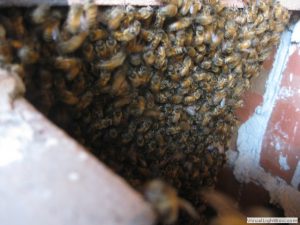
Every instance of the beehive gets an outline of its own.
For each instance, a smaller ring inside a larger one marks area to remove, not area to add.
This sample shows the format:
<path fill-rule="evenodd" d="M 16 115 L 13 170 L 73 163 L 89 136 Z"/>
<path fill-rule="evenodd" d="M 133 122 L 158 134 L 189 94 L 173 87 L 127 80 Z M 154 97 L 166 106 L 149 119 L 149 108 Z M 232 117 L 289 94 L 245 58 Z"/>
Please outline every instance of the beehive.
<path fill-rule="evenodd" d="M 217 1 L 174 1 L 166 1 L 161 7 L 145 7 L 139 8 L 131 6 L 107 7 L 98 8 L 89 2 L 81 6 L 75 5 L 70 8 L 51 8 L 43 5 L 36 9 L 7 9 L 1 11 L 1 57 L 2 67 L 18 72 L 25 82 L 27 90 L 26 96 L 36 107 L 80 142 L 138 189 L 148 179 L 161 178 L 175 186 L 181 195 L 192 201 L 200 213 L 203 208 L 199 193 L 200 188 L 214 185 L 217 174 L 224 162 L 224 156 L 233 127 L 238 124 L 233 111 L 242 104 L 240 97 L 244 90 L 248 88 L 252 77 L 258 75 L 261 63 L 267 58 L 273 46 L 277 45 L 280 35 L 289 19 L 288 12 L 279 5 L 268 1 L 250 4 L 242 10 L 225 8 Z"/>

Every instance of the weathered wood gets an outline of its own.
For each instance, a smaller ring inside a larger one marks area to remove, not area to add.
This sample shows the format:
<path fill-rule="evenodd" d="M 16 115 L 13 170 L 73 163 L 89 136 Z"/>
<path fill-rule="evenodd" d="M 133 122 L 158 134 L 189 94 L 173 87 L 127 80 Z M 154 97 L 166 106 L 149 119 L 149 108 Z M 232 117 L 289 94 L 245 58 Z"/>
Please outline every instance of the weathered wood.
<path fill-rule="evenodd" d="M 0 0 L 0 6 L 30 6 L 39 4 L 43 3 L 47 3 L 51 5 L 69 5 L 78 3 L 82 3 L 85 1 L 83 0 L 8 0 Z M 157 0 L 146 0 L 148 1 L 142 0 L 95 0 L 95 3 L 99 5 L 129 5 L 127 4 L 136 5 L 159 5 L 161 1 Z M 290 0 L 280 0 L 281 4 L 290 10 L 300 10 L 300 1 Z M 239 8 L 243 7 L 243 1 L 241 0 L 221 0 L 226 6 L 233 7 L 239 7 Z"/>
<path fill-rule="evenodd" d="M 66 225 L 97 225 L 101 224 L 110 225 L 153 225 L 155 216 L 149 204 L 121 178 L 87 152 L 84 148 L 71 138 L 63 131 L 54 125 L 28 103 L 21 95 L 24 90 L 17 77 L 0 69 L 0 181 L 0 225 L 51 225 L 55 224 Z"/>
<path fill-rule="evenodd" d="M 47 3 L 51 5 L 67 5 L 79 3 L 83 3 L 85 1 L 83 0 L 8 0 L 10 1 L 4 0 L 0 0 L 0 6 L 28 6 L 35 5 L 43 3 Z M 127 4 L 134 5 L 159 5 L 161 1 L 157 0 L 106 0 L 95 0 L 95 3 L 99 5 L 129 5 Z M 241 0 L 222 0 L 223 3 L 228 6 L 241 7 L 243 6 L 243 1 Z"/>

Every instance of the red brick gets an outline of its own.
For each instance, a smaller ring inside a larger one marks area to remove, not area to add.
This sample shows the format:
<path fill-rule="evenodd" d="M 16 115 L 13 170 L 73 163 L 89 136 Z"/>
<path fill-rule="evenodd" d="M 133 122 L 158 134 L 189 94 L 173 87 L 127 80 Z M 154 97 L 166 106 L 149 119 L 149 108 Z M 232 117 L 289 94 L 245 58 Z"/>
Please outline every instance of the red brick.
<path fill-rule="evenodd" d="M 281 88 L 272 113 L 263 142 L 260 163 L 267 171 L 276 176 L 278 176 L 290 183 L 291 180 L 300 157 L 300 66 L 299 68 L 300 56 L 297 49 L 290 57 L 285 70 L 283 74 L 283 78 L 281 82 Z M 287 163 L 290 169 L 288 170 L 284 170 L 280 168 L 279 159 L 280 155 L 287 157 Z"/>

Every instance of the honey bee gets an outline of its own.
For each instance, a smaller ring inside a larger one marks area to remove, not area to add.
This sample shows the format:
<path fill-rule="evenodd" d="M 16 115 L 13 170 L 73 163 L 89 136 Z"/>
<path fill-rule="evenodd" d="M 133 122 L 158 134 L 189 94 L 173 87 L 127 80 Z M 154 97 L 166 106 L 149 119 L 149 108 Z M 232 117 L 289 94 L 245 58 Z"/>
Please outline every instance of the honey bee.
<path fill-rule="evenodd" d="M 150 82 L 150 90 L 155 93 L 158 93 L 160 91 L 161 87 L 161 79 L 158 75 L 154 75 L 153 77 L 152 75 L 152 78 Z"/>
<path fill-rule="evenodd" d="M 186 56 L 183 61 L 183 63 L 179 73 L 181 77 L 187 76 L 189 72 L 191 67 L 192 67 L 192 59 L 188 56 Z"/>
<path fill-rule="evenodd" d="M 161 104 L 163 104 L 167 103 L 168 99 L 170 95 L 167 91 L 163 91 L 165 92 L 159 92 L 156 97 L 156 101 Z"/>
<path fill-rule="evenodd" d="M 110 55 L 115 54 L 118 49 L 117 48 L 117 41 L 113 38 L 111 37 L 107 39 L 105 43 L 107 48 L 107 51 L 108 49 Z"/>
<path fill-rule="evenodd" d="M 239 61 L 241 60 L 241 58 L 240 54 L 236 54 L 238 53 L 230 55 L 226 57 L 225 56 L 224 63 L 228 65 L 229 64 L 234 64 Z"/>
<path fill-rule="evenodd" d="M 238 46 L 237 46 L 240 51 L 247 51 L 251 46 L 251 40 L 247 40 L 245 41 L 244 41 L 238 44 Z"/>
<path fill-rule="evenodd" d="M 84 5 L 85 17 L 86 21 L 86 25 L 88 29 L 95 27 L 97 18 L 98 9 L 97 5 L 93 3 L 93 0 L 86 0 L 86 1 Z"/>
<path fill-rule="evenodd" d="M 146 133 L 150 129 L 152 125 L 152 121 L 149 119 L 143 119 L 139 125 L 138 129 L 137 127 L 137 132 L 141 134 L 144 133 Z"/>
<path fill-rule="evenodd" d="M 82 66 L 79 59 L 73 58 L 57 57 L 54 62 L 54 64 L 55 68 L 60 69 L 67 72 L 67 74 L 66 76 L 68 80 L 74 80 L 78 75 L 82 67 Z"/>
<path fill-rule="evenodd" d="M 216 13 L 220 14 L 224 9 L 225 7 L 225 5 L 221 3 L 223 2 L 217 2 L 216 6 L 215 4 L 215 9 Z"/>
<path fill-rule="evenodd" d="M 132 5 L 128 5 L 125 7 L 125 11 L 126 15 L 123 21 L 122 20 L 122 24 L 125 26 L 123 27 L 127 27 L 134 21 L 136 13 L 136 7 Z"/>
<path fill-rule="evenodd" d="M 82 32 L 76 35 L 75 35 L 69 39 L 69 40 L 58 43 L 58 49 L 63 53 L 71 53 L 75 51 L 80 47 L 81 47 L 86 38 L 88 34 L 87 32 Z"/>
<path fill-rule="evenodd" d="M 212 64 L 212 62 L 207 60 L 205 62 L 204 60 L 201 64 L 201 68 L 206 69 L 207 70 L 211 68 Z"/>
<path fill-rule="evenodd" d="M 166 17 L 167 16 L 162 15 L 161 13 L 157 13 L 156 16 L 155 20 L 154 25 L 155 28 L 160 29 L 163 27 Z"/>
<path fill-rule="evenodd" d="M 139 21 L 135 20 L 132 25 L 125 29 L 126 30 L 120 31 L 115 31 L 114 33 L 114 37 L 117 41 L 128 42 L 132 40 L 138 35 L 140 31 L 141 25 Z"/>
<path fill-rule="evenodd" d="M 192 74 L 192 76 L 194 80 L 194 81 L 199 82 L 206 80 L 210 80 L 210 75 L 207 73 L 200 71 L 198 72 L 196 72 Z"/>
<path fill-rule="evenodd" d="M 76 106 L 78 109 L 83 110 L 87 108 L 92 102 L 93 98 L 93 95 L 91 91 L 88 91 L 82 95 L 79 100 L 78 104 Z"/>
<path fill-rule="evenodd" d="M 206 113 L 203 115 L 202 124 L 203 126 L 207 126 L 210 122 L 212 118 L 212 117 L 211 113 Z"/>
<path fill-rule="evenodd" d="M 187 88 L 191 86 L 193 82 L 193 79 L 190 77 L 189 77 L 185 79 L 181 82 L 181 87 L 183 88 Z"/>
<path fill-rule="evenodd" d="M 183 0 L 182 3 L 180 11 L 180 14 L 184 16 L 189 12 L 192 5 L 192 1 L 190 0 Z"/>
<path fill-rule="evenodd" d="M 113 70 L 118 67 L 122 65 L 126 58 L 126 54 L 123 52 L 121 51 L 111 57 L 109 60 L 104 60 L 100 62 L 97 66 L 98 68 L 108 70 L 110 71 Z"/>
<path fill-rule="evenodd" d="M 1 65 L 3 63 L 8 64 L 6 63 L 11 63 L 13 59 L 13 56 L 11 47 L 7 41 L 5 40 L 0 40 L 0 61 Z"/>
<path fill-rule="evenodd" d="M 77 4 L 73 5 L 71 5 L 68 13 L 66 25 L 66 30 L 71 33 L 74 34 L 78 32 L 80 27 L 81 22 L 81 18 L 83 14 L 83 9 L 81 5 Z"/>
<path fill-rule="evenodd" d="M 176 107 L 172 113 L 172 117 L 171 121 L 174 123 L 176 123 L 180 120 L 182 112 L 181 108 L 177 107 Z"/>
<path fill-rule="evenodd" d="M 135 66 L 138 66 L 142 64 L 142 58 L 141 54 L 131 54 L 130 57 L 130 63 Z"/>
<path fill-rule="evenodd" d="M 159 69 L 163 67 L 165 64 L 166 66 L 166 52 L 164 47 L 160 46 L 159 48 L 158 46 L 157 53 L 157 58 L 155 60 L 155 67 Z"/>
<path fill-rule="evenodd" d="M 111 94 L 115 96 L 117 96 L 126 95 L 126 94 L 129 90 L 129 85 L 126 79 L 126 73 L 125 69 L 121 68 L 117 70 L 114 75 L 113 78 L 111 89 Z"/>
<path fill-rule="evenodd" d="M 235 19 L 236 23 L 242 26 L 246 23 L 246 17 L 242 14 L 238 14 Z"/>
<path fill-rule="evenodd" d="M 194 39 L 194 45 L 199 46 L 204 42 L 204 36 L 203 31 L 196 31 L 196 33 Z"/>
<path fill-rule="evenodd" d="M 200 10 L 201 10 L 202 6 L 201 2 L 199 0 L 195 0 L 192 4 L 189 10 L 190 13 L 192 17 L 195 17 Z"/>
<path fill-rule="evenodd" d="M 128 42 L 126 48 L 129 53 L 140 53 L 144 51 L 145 47 L 143 44 L 138 41 L 137 40 L 136 38 Z"/>
<path fill-rule="evenodd" d="M 146 7 L 142 7 L 137 11 L 136 16 L 135 14 L 136 19 L 141 20 L 147 20 L 152 17 L 153 13 L 154 13 L 154 9 L 152 7 L 148 6 Z"/>
<path fill-rule="evenodd" d="M 218 89 L 223 89 L 226 85 L 228 82 L 228 80 L 227 79 L 223 77 L 219 77 L 218 80 L 217 85 Z"/>
<path fill-rule="evenodd" d="M 195 98 L 197 97 L 190 95 L 192 96 L 185 96 L 183 102 L 185 105 L 190 105 L 195 103 L 197 99 Z"/>
<path fill-rule="evenodd" d="M 184 46 L 185 44 L 185 40 L 186 36 L 185 38 L 186 34 L 185 31 L 181 30 L 176 33 L 175 45 L 178 46 Z"/>
<path fill-rule="evenodd" d="M 41 24 L 45 22 L 47 17 L 49 13 L 50 7 L 48 4 L 41 4 L 33 10 L 31 15 L 32 21 L 36 24 Z"/>
<path fill-rule="evenodd" d="M 86 61 L 90 62 L 93 61 L 94 57 L 94 49 L 92 44 L 85 43 L 87 44 L 84 44 L 82 49 L 82 53 Z"/>
<path fill-rule="evenodd" d="M 192 58 L 195 58 L 197 54 L 197 52 L 195 48 L 193 47 L 187 47 L 186 51 L 187 49 L 187 55 Z"/>
<path fill-rule="evenodd" d="M 99 123 L 94 124 L 94 126 L 97 130 L 101 130 L 109 127 L 112 125 L 112 119 L 108 118 L 104 118 L 100 120 Z"/>
<path fill-rule="evenodd" d="M 246 216 L 245 214 L 241 212 L 242 211 L 235 207 L 233 207 L 233 200 L 224 194 L 216 191 L 209 190 L 205 190 L 201 193 L 202 195 L 204 200 L 217 211 L 218 217 L 214 218 L 211 222 L 211 224 L 218 224 L 222 225 L 229 224 L 238 224 L 242 225 L 245 224 Z M 273 213 L 268 210 L 264 208 L 259 207 L 255 207 L 248 210 L 247 211 L 247 216 L 252 215 L 250 216 L 259 217 L 270 217 L 274 216 Z"/>
<path fill-rule="evenodd" d="M 153 207 L 159 215 L 159 219 L 165 224 L 171 224 L 177 221 L 178 214 L 179 209 L 183 209 L 187 211 L 194 219 L 198 219 L 199 217 L 197 212 L 190 203 L 183 199 L 178 196 L 176 190 L 167 184 L 162 181 L 158 180 L 154 180 L 146 184 L 144 194 L 145 198 L 151 203 Z"/>
<path fill-rule="evenodd" d="M 129 80 L 131 81 L 132 86 L 136 88 L 140 86 L 144 85 L 148 83 L 150 79 L 150 73 L 145 69 L 147 68 L 142 67 L 139 71 L 131 73 L 129 76 Z"/>
<path fill-rule="evenodd" d="M 221 55 L 215 54 L 215 56 L 213 58 L 213 64 L 219 67 L 223 65 L 223 59 L 219 56 Z"/>
<path fill-rule="evenodd" d="M 112 124 L 115 126 L 117 126 L 121 123 L 123 115 L 121 110 L 114 109 L 116 110 L 113 111 Z"/>
<path fill-rule="evenodd" d="M 149 50 L 147 51 L 143 54 L 143 58 L 146 64 L 149 65 L 153 65 L 155 61 L 155 56 L 153 51 Z"/>
<path fill-rule="evenodd" d="M 178 9 L 176 5 L 172 4 L 169 4 L 165 6 L 159 8 L 158 13 L 162 15 L 162 16 L 169 17 L 173 17 L 177 15 Z"/>
<path fill-rule="evenodd" d="M 275 45 L 279 42 L 280 38 L 280 35 L 276 33 L 274 35 L 274 32 L 272 37 L 271 35 L 270 42 L 269 40 L 270 45 Z"/>
<path fill-rule="evenodd" d="M 23 46 L 22 48 L 18 50 L 18 56 L 20 59 L 22 63 L 27 64 L 33 64 L 37 62 L 39 58 L 39 53 L 32 48 L 28 46 Z"/>
<path fill-rule="evenodd" d="M 172 81 L 176 81 L 176 82 L 180 81 L 181 77 L 179 73 L 179 72 L 173 70 L 169 70 L 167 73 L 170 78 Z"/>
<path fill-rule="evenodd" d="M 150 48 L 153 50 L 155 50 L 157 48 L 161 41 L 163 36 L 163 32 L 161 31 L 159 31 L 155 33 L 155 35 L 150 44 Z"/>
<path fill-rule="evenodd" d="M 238 82 L 235 87 L 234 90 L 233 96 L 238 98 L 239 97 L 241 96 L 244 90 L 244 85 L 240 82 Z"/>
<path fill-rule="evenodd" d="M 144 29 L 141 29 L 140 34 L 140 35 L 142 38 L 144 40 L 148 42 L 151 42 L 155 37 L 155 33 L 153 31 Z"/>
<path fill-rule="evenodd" d="M 182 6 L 183 2 L 183 0 L 160 0 L 160 2 L 167 4 L 173 4 L 177 6 L 179 8 Z"/>
<path fill-rule="evenodd" d="M 89 32 L 89 39 L 92 43 L 93 42 L 100 40 L 106 39 L 108 36 L 108 32 L 106 30 L 98 28 L 99 29 L 94 29 Z"/>
<path fill-rule="evenodd" d="M 57 41 L 59 37 L 59 29 L 60 21 L 56 19 L 51 19 L 45 23 L 43 31 L 43 38 L 46 42 Z"/>
<path fill-rule="evenodd" d="M 118 29 L 122 21 L 125 17 L 125 11 L 123 7 L 113 7 L 107 11 L 106 14 L 105 19 L 109 28 L 109 29 L 113 30 Z"/>
<path fill-rule="evenodd" d="M 214 50 L 220 45 L 223 40 L 223 36 L 222 32 L 217 32 L 217 34 L 215 34 L 213 33 L 211 38 L 210 47 L 213 51 Z"/>
<path fill-rule="evenodd" d="M 59 93 L 59 100 L 68 105 L 74 105 L 78 104 L 79 100 L 77 96 L 76 96 L 71 92 L 67 90 L 60 90 Z"/>
<path fill-rule="evenodd" d="M 96 82 L 97 86 L 101 88 L 101 87 L 105 87 L 107 85 L 111 78 L 111 73 L 107 71 L 101 71 L 99 79 Z"/>
<path fill-rule="evenodd" d="M 123 96 L 119 98 L 115 101 L 114 100 L 113 106 L 116 108 L 121 108 L 125 106 L 130 104 L 132 100 L 132 96 L 130 95 L 126 95 L 124 96 Z"/>
<path fill-rule="evenodd" d="M 94 45 L 94 48 L 96 55 L 102 58 L 108 58 L 110 56 L 109 51 L 107 48 L 107 47 L 106 43 L 102 40 L 98 40 Z M 98 67 L 97 65 L 96 67 Z"/>
<path fill-rule="evenodd" d="M 244 105 L 244 101 L 241 99 L 237 101 L 236 100 L 233 106 L 233 108 L 237 109 L 238 108 L 242 108 Z"/>
<path fill-rule="evenodd" d="M 176 31 L 188 28 L 192 23 L 192 18 L 188 17 L 184 17 L 175 22 L 171 23 L 168 27 L 169 32 Z"/>
<path fill-rule="evenodd" d="M 195 22 L 201 24 L 199 25 L 206 26 L 212 24 L 214 20 L 212 16 L 211 15 L 203 14 L 199 14 L 197 17 L 196 15 Z"/>
<path fill-rule="evenodd" d="M 137 97 L 139 98 L 133 100 L 130 106 L 130 113 L 135 116 L 139 116 L 142 115 L 146 107 L 146 105 L 145 98 L 141 96 Z"/>
<path fill-rule="evenodd" d="M 184 47 L 171 47 L 166 53 L 168 57 L 170 57 L 183 54 L 186 50 Z"/>
<path fill-rule="evenodd" d="M 230 20 L 226 22 L 225 27 L 225 35 L 224 33 L 225 38 L 229 39 L 231 38 L 235 38 L 237 35 L 237 27 L 236 23 L 232 20 Z"/>

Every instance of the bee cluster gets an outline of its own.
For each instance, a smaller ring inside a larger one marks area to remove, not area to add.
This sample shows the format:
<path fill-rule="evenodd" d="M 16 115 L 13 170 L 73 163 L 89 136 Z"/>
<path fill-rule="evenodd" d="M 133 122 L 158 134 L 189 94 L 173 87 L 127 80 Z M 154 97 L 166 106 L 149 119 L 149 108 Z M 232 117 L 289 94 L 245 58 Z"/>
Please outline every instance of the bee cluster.
<path fill-rule="evenodd" d="M 289 19 L 289 12 L 271 0 L 250 2 L 244 9 L 226 8 L 217 0 L 162 0 L 162 5 L 155 7 L 139 7 L 131 6 L 99 7 L 88 1 L 82 5 L 73 5 L 68 8 L 43 5 L 33 9 L 1 9 L 0 18 L 0 60 L 1 66 L 18 73 L 23 79 L 27 88 L 26 96 L 38 109 L 87 147 L 97 156 L 136 187 L 147 180 L 159 177 L 174 185 L 182 196 L 192 201 L 198 208 L 199 213 L 202 205 L 199 195 L 199 191 L 201 187 L 214 185 L 218 171 L 224 163 L 223 151 L 227 149 L 232 130 L 238 124 L 234 114 L 235 108 L 242 106 L 241 95 L 250 85 L 250 79 L 258 75 L 262 63 L 278 43 L 282 32 Z"/>

